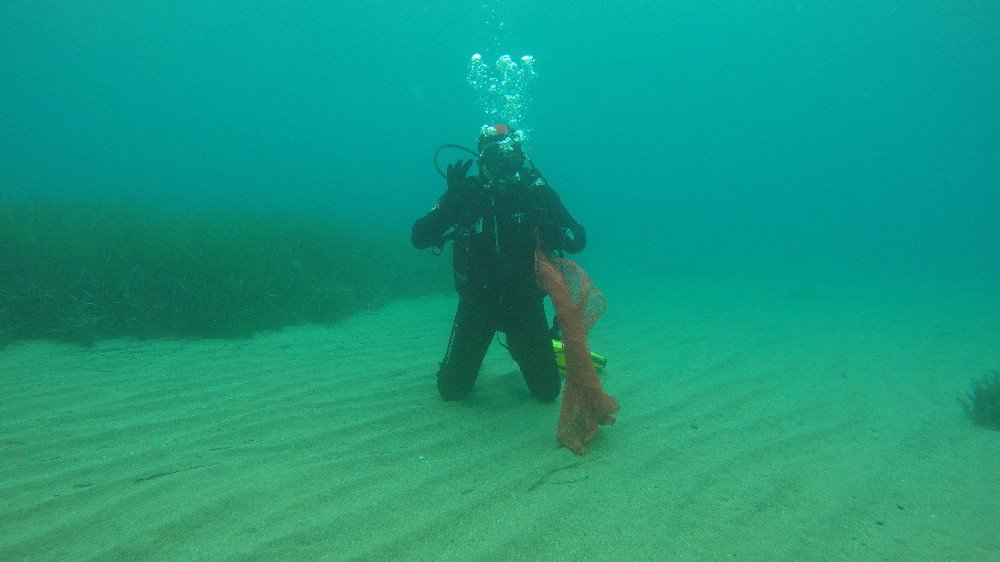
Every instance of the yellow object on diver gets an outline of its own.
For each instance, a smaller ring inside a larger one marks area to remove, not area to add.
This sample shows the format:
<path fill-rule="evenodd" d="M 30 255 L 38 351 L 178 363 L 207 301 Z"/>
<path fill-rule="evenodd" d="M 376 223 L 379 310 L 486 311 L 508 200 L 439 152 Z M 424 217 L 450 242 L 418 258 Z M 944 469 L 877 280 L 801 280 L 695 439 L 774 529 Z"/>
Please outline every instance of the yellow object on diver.
<path fill-rule="evenodd" d="M 556 358 L 557 365 L 560 375 L 565 376 L 566 374 L 566 361 L 563 349 L 563 342 L 556 340 L 552 340 L 552 343 Z M 591 352 L 591 356 L 595 370 L 599 372 L 607 365 L 607 359 L 603 356 L 597 353 Z"/>

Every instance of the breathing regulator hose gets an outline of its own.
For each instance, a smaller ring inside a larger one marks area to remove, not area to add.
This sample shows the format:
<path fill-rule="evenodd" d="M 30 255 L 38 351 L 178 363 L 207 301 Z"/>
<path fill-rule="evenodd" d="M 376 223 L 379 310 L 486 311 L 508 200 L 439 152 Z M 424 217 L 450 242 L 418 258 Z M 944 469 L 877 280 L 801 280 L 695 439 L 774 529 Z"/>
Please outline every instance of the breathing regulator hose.
<path fill-rule="evenodd" d="M 464 146 L 456 144 L 443 144 L 434 153 L 433 160 L 435 169 L 443 178 L 447 179 L 447 175 L 441 168 L 438 163 L 439 154 L 446 148 L 452 148 L 464 151 L 470 154 L 475 158 L 479 157 L 478 153 Z"/>
<path fill-rule="evenodd" d="M 439 146 L 434 153 L 433 158 L 434 166 L 436 170 L 443 178 L 447 179 L 447 175 L 440 167 L 438 161 L 440 153 L 447 148 L 454 148 L 468 153 L 478 160 L 480 154 L 464 146 L 456 144 L 449 144 L 451 143 Z M 525 155 L 527 160 L 533 169 L 541 176 L 540 172 L 530 156 Z"/>

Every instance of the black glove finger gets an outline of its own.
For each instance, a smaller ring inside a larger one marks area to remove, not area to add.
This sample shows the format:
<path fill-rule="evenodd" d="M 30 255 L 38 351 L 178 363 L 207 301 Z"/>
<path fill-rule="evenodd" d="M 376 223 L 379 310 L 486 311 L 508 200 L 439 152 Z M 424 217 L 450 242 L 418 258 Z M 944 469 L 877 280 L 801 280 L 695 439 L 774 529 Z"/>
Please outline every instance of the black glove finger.
<path fill-rule="evenodd" d="M 461 168 L 461 173 L 463 177 L 466 176 L 474 161 L 473 159 L 468 159 L 470 160 L 465 161 Z"/>

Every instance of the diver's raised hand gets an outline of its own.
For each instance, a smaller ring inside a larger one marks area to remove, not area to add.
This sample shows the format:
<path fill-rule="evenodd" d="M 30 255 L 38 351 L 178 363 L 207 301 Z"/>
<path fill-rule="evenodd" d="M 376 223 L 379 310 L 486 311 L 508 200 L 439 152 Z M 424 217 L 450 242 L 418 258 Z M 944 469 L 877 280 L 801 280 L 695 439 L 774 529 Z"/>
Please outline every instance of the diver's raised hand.
<path fill-rule="evenodd" d="M 470 224 L 481 214 L 482 202 L 485 192 L 473 179 L 466 176 L 474 160 L 458 160 L 456 163 L 447 167 L 447 179 L 448 189 L 440 200 L 442 208 L 450 215 L 456 224 Z"/>
<path fill-rule="evenodd" d="M 446 175 L 448 190 L 455 190 L 463 187 L 466 182 L 467 174 L 473 163 L 472 159 L 465 161 L 460 159 L 454 164 L 448 165 Z"/>

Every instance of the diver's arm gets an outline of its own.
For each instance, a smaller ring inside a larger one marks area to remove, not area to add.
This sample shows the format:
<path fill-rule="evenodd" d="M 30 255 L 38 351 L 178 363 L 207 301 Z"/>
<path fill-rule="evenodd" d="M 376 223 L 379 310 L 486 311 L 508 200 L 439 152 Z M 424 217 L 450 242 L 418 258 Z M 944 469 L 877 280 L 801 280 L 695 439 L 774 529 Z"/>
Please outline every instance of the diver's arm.
<path fill-rule="evenodd" d="M 537 186 L 542 194 L 546 211 L 546 222 L 540 227 L 544 246 L 548 249 L 565 251 L 569 253 L 578 253 L 586 247 L 586 232 L 583 226 L 570 214 L 556 192 L 546 183 Z"/>
<path fill-rule="evenodd" d="M 437 200 L 433 209 L 414 223 L 411 240 L 415 247 L 422 249 L 432 246 L 443 246 L 442 236 L 452 227 L 456 225 L 469 225 L 481 214 L 486 195 L 485 191 L 477 178 L 465 178 L 453 185 Z"/>
<path fill-rule="evenodd" d="M 451 217 L 442 207 L 441 201 L 445 198 L 442 196 L 431 210 L 424 216 L 416 220 L 412 228 L 411 239 L 412 244 L 418 249 L 424 249 L 433 246 L 443 246 L 443 242 L 442 238 L 445 233 L 454 223 Z"/>

